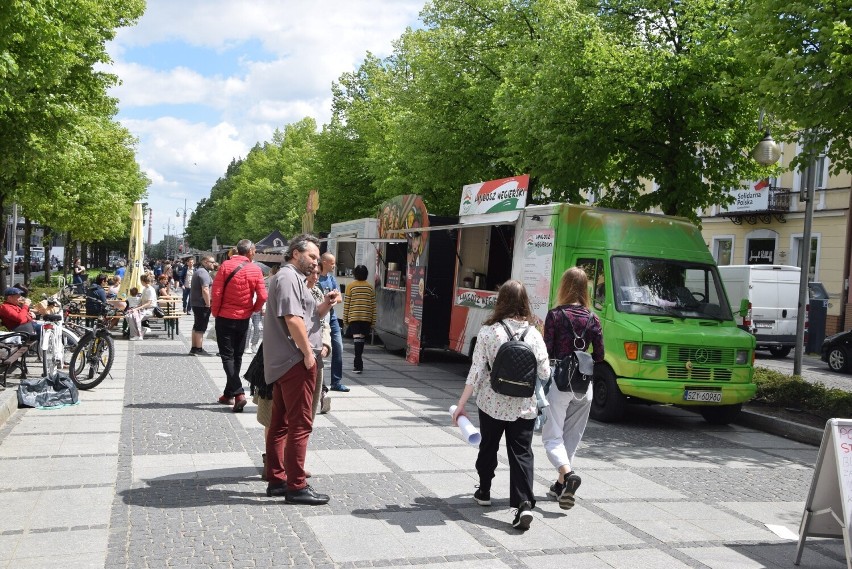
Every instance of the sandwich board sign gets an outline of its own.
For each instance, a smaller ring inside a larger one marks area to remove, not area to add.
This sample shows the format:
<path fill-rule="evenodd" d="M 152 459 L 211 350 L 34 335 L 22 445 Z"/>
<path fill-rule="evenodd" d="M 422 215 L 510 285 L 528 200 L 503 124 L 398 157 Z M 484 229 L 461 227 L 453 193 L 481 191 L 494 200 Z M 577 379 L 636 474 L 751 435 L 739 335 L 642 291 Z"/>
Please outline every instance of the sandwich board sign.
<path fill-rule="evenodd" d="M 827 421 L 816 464 L 799 531 L 799 540 L 794 564 L 799 565 L 807 537 L 837 538 L 843 540 L 848 569 L 852 569 L 852 539 L 849 534 L 852 523 L 852 466 L 852 419 L 834 419 Z"/>

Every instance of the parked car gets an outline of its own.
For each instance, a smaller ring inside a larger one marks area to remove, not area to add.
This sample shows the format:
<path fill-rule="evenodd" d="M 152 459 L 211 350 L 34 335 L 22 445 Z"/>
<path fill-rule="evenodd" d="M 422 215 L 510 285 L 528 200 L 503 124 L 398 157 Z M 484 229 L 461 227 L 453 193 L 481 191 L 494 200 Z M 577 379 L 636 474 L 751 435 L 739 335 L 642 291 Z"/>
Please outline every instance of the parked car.
<path fill-rule="evenodd" d="M 823 341 L 821 352 L 821 359 L 827 363 L 829 368 L 833 371 L 840 372 L 847 372 L 852 371 L 852 339 L 852 330 L 838 333 L 828 337 Z"/>

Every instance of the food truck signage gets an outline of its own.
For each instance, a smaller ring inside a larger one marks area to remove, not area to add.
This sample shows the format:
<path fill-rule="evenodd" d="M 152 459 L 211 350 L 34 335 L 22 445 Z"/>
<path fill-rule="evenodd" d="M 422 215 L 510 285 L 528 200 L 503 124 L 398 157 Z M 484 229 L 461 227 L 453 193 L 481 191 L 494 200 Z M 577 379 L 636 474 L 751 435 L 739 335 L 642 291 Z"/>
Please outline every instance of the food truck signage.
<path fill-rule="evenodd" d="M 473 184 L 463 186 L 462 196 L 460 205 L 459 216 L 466 216 L 479 214 L 496 213 L 525 209 L 529 184 L 529 175 L 522 175 L 513 177 Z"/>
<path fill-rule="evenodd" d="M 542 327 L 550 302 L 551 275 L 555 236 L 555 230 L 551 228 L 537 228 L 524 231 L 524 246 L 522 263 L 523 279 L 527 289 L 531 306 L 538 323 Z"/>
<path fill-rule="evenodd" d="M 455 299 L 455 305 L 460 306 L 490 310 L 493 309 L 496 303 L 497 293 L 475 289 L 458 288 Z"/>

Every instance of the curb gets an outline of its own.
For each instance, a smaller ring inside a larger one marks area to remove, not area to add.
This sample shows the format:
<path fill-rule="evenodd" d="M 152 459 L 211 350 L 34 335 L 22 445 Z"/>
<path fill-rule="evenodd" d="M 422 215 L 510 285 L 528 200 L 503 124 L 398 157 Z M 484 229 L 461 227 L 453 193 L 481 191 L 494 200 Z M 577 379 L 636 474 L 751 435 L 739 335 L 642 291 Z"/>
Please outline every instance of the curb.
<path fill-rule="evenodd" d="M 820 447 L 824 431 L 820 429 L 759 413 L 744 408 L 733 422 L 736 424 L 779 436 L 799 442 Z"/>
<path fill-rule="evenodd" d="M 18 408 L 17 397 L 17 385 L 12 385 L 8 383 L 6 387 L 3 391 L 0 391 L 0 429 L 12 416 Z"/>

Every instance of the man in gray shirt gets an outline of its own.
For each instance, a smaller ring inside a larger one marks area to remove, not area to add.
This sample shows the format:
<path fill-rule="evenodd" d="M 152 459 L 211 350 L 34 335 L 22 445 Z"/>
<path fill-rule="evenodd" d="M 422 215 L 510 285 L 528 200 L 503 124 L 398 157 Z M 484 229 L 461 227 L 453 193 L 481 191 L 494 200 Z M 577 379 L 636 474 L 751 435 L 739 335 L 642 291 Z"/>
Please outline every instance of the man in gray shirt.
<path fill-rule="evenodd" d="M 303 234 L 292 238 L 285 256 L 285 265 L 270 279 L 263 333 L 264 374 L 266 383 L 273 386 L 273 403 L 268 435 L 266 440 L 268 496 L 284 496 L 287 503 L 315 505 L 328 503 L 329 496 L 315 492 L 305 480 L 305 458 L 312 425 L 312 405 L 317 369 L 314 348 L 322 347 L 321 328 L 317 323 L 341 297 L 337 290 L 326 293 L 322 302 L 318 304 L 306 286 L 306 276 L 316 269 L 319 258 L 319 242 L 313 235 Z"/>
<path fill-rule="evenodd" d="M 209 271 L 213 264 L 213 256 L 206 255 L 201 258 L 200 265 L 193 273 L 190 288 L 190 302 L 194 319 L 191 343 L 190 355 L 211 355 L 203 349 L 203 337 L 208 325 L 211 312 L 211 298 L 210 289 L 212 282 Z"/>

